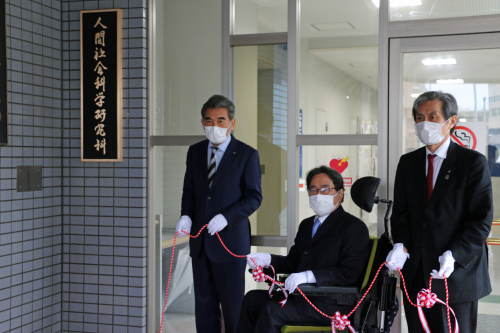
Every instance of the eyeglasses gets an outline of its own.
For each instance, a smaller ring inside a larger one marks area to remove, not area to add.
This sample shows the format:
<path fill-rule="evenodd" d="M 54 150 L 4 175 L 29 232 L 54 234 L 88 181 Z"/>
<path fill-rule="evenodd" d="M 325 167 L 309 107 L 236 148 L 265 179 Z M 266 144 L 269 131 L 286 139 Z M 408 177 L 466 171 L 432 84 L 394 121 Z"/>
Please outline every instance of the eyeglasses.
<path fill-rule="evenodd" d="M 326 188 L 312 189 L 308 189 L 308 193 L 311 195 L 315 195 L 319 193 L 320 194 L 325 195 L 329 194 L 332 189 L 336 189 L 334 188 L 324 187 Z"/>

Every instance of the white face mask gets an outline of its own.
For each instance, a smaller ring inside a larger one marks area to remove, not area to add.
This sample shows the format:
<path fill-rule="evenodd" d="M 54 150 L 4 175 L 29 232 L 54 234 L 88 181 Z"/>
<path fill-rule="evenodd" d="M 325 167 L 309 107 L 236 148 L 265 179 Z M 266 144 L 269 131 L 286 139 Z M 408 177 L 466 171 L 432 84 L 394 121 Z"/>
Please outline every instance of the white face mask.
<path fill-rule="evenodd" d="M 215 126 L 204 126 L 205 132 L 205 134 L 208 140 L 213 144 L 218 144 L 222 143 L 228 138 L 227 131 L 231 126 L 231 122 L 228 128 L 223 128 Z"/>
<path fill-rule="evenodd" d="M 328 214 L 332 212 L 337 206 L 340 203 L 338 202 L 334 206 L 334 199 L 338 192 L 334 195 L 327 195 L 317 194 L 309 197 L 309 204 L 311 209 L 319 216 L 323 216 Z"/>
<path fill-rule="evenodd" d="M 445 137 L 442 133 L 442 129 L 444 125 L 449 119 L 443 124 L 433 122 L 423 121 L 414 125 L 415 127 L 415 131 L 420 141 L 426 145 L 432 145 L 437 144 L 443 141 Z"/>

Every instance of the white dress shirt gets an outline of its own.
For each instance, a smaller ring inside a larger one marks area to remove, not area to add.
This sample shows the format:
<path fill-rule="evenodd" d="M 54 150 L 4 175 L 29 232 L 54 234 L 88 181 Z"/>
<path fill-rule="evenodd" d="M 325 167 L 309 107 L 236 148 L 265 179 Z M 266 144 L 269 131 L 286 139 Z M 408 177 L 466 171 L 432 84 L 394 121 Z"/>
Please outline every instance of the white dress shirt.
<path fill-rule="evenodd" d="M 426 146 L 426 164 L 425 169 L 426 175 L 427 177 L 428 166 L 429 162 L 428 157 L 429 154 L 433 154 L 438 155 L 434 157 L 433 164 L 433 189 L 440 171 L 440 169 L 444 160 L 447 156 L 447 152 L 451 143 L 451 138 L 450 138 L 446 141 L 433 153 Z"/>
<path fill-rule="evenodd" d="M 212 147 L 215 147 L 220 148 L 215 152 L 216 166 L 216 171 L 224 154 L 231 140 L 231 135 L 229 135 L 225 141 L 218 146 L 214 146 L 209 140 L 208 148 L 207 161 L 207 166 L 210 166 L 210 163 L 212 151 Z"/>

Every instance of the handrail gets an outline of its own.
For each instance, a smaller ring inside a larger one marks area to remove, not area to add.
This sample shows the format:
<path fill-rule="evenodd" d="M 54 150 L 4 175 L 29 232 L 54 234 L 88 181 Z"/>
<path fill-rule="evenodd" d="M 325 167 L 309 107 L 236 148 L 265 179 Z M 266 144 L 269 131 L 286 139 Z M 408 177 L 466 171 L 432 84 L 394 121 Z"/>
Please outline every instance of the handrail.
<path fill-rule="evenodd" d="M 486 243 L 489 245 L 500 245 L 500 238 L 487 238 Z"/>

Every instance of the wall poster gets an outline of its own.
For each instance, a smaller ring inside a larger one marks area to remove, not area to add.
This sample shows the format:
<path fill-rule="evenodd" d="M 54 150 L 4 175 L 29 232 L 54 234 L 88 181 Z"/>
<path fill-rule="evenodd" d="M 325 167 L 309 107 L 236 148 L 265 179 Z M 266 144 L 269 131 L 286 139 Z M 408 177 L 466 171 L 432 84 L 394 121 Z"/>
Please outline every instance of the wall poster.
<path fill-rule="evenodd" d="M 80 56 L 81 84 L 80 88 L 81 98 L 81 160 L 85 162 L 123 162 L 123 133 L 122 100 L 123 96 L 122 69 L 122 9 L 111 9 L 109 10 L 92 10 L 80 12 Z"/>

